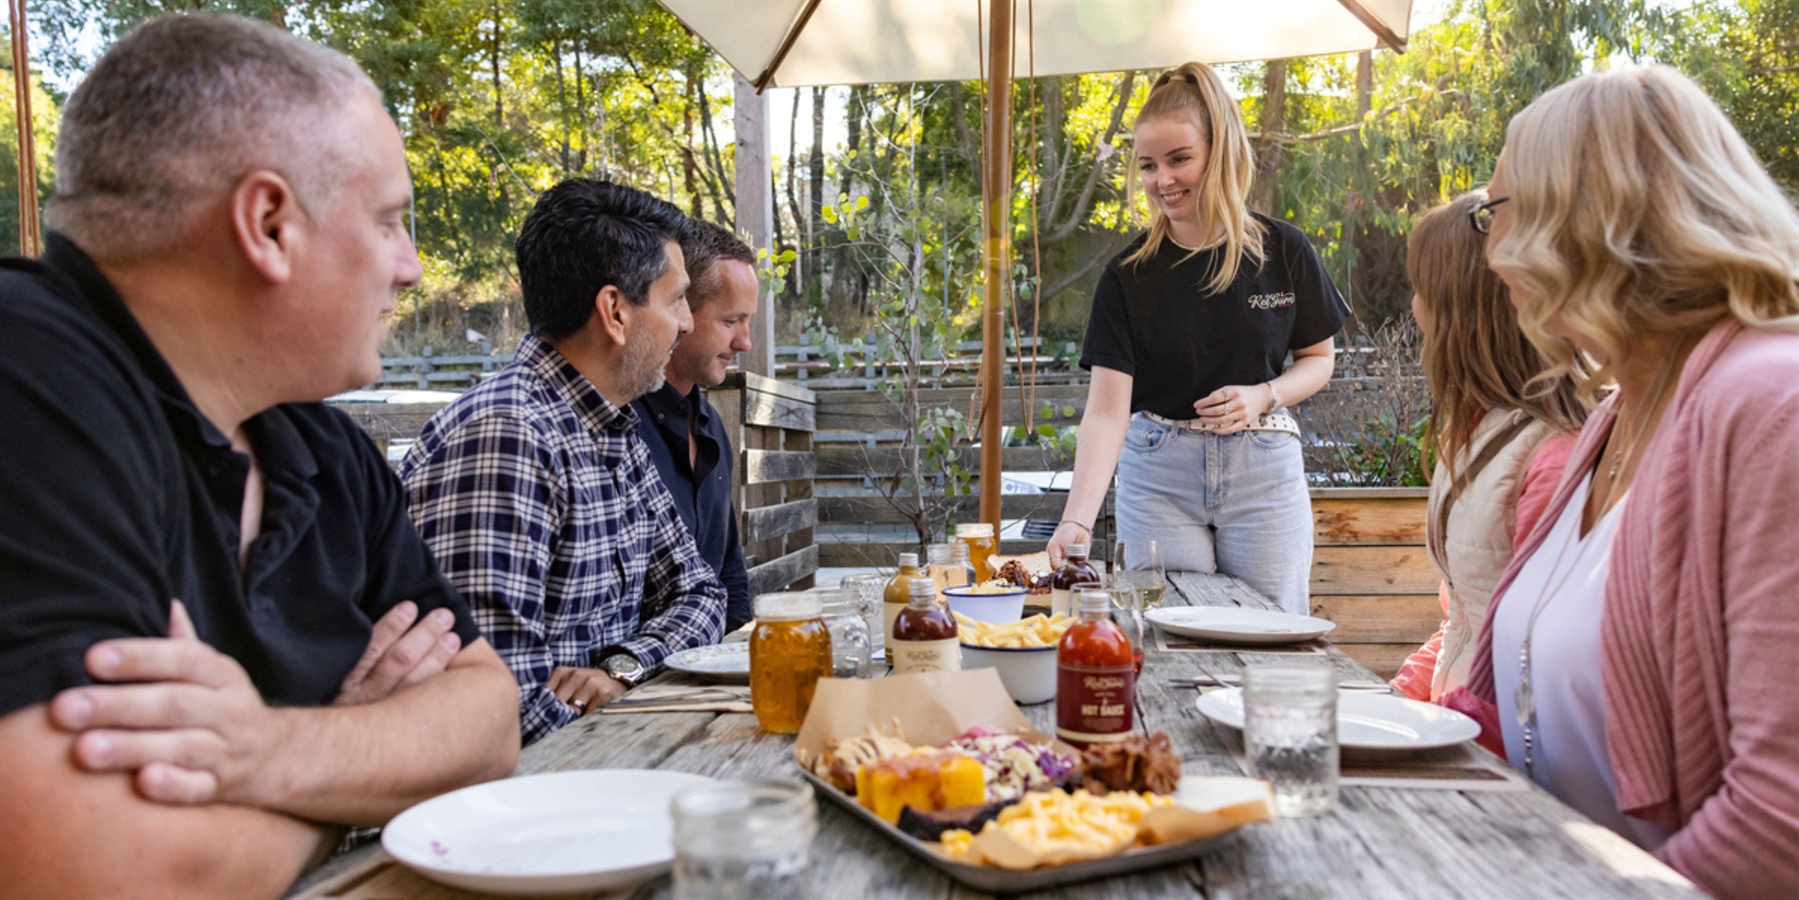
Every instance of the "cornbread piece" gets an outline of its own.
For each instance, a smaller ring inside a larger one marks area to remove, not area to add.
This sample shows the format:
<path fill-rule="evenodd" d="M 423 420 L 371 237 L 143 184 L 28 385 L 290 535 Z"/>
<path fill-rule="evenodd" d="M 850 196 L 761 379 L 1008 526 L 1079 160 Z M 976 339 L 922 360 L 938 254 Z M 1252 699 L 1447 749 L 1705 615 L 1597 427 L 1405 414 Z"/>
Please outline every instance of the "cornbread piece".
<path fill-rule="evenodd" d="M 986 802 L 985 771 L 980 763 L 964 755 L 946 752 L 937 752 L 878 760 L 861 766 L 857 769 L 856 784 L 858 802 L 890 824 L 896 823 L 903 808 L 909 805 L 924 811 L 939 811 L 955 807 L 980 805 Z"/>

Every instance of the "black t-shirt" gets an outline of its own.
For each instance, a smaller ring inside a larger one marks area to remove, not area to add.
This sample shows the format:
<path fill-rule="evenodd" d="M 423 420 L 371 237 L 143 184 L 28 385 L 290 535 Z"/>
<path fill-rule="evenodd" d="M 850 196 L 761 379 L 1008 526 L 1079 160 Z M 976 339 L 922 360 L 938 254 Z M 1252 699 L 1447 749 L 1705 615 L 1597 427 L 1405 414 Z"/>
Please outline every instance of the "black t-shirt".
<path fill-rule="evenodd" d="M 1204 288 L 1215 271 L 1222 247 L 1193 252 L 1165 240 L 1158 252 L 1134 265 L 1123 261 L 1145 243 L 1143 234 L 1108 264 L 1096 290 L 1080 365 L 1084 368 L 1105 367 L 1133 376 L 1131 408 L 1175 419 L 1194 418 L 1194 403 L 1224 385 L 1254 385 L 1279 376 L 1289 350 L 1311 346 L 1335 335 L 1348 315 L 1347 306 L 1303 233 L 1288 223 L 1256 215 L 1265 228 L 1266 262 L 1258 270 L 1246 258 L 1228 289 L 1215 295 Z"/>
<path fill-rule="evenodd" d="M 171 598 L 183 601 L 202 640 L 236 659 L 271 704 L 328 704 L 367 645 L 374 621 L 402 600 L 413 599 L 423 612 L 450 607 L 465 645 L 480 637 L 462 599 L 438 572 L 407 517 L 402 488 L 380 454 L 347 416 L 319 404 L 278 405 L 245 423 L 265 478 L 263 523 L 242 569 L 238 562 L 240 508 L 249 462 L 199 412 L 115 291 L 76 245 L 52 233 L 42 264 L 8 259 L 0 274 L 0 555 L 0 715 L 47 700 L 64 688 L 91 682 L 81 658 L 91 644 L 110 638 L 167 636 Z"/>

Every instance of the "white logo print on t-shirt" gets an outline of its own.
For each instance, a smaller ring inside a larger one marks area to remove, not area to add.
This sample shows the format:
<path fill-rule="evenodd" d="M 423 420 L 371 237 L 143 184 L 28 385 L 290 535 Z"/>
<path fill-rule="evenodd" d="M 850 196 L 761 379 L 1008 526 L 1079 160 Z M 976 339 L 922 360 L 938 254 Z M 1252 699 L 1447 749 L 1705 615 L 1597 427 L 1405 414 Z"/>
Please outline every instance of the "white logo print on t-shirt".
<path fill-rule="evenodd" d="M 1295 294 L 1291 292 L 1276 292 L 1251 295 L 1246 301 L 1249 308 L 1265 310 L 1285 307 L 1293 305 L 1296 299 Z"/>

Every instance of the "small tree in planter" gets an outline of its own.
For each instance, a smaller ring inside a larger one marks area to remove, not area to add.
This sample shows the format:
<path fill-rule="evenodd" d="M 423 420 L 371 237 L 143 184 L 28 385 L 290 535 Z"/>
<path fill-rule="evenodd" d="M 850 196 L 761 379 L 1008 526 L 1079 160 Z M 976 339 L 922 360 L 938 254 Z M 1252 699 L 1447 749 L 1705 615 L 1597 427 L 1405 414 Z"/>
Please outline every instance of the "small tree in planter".
<path fill-rule="evenodd" d="M 848 339 L 816 312 L 808 317 L 807 339 L 820 347 L 825 360 L 842 371 L 862 367 L 884 396 L 900 409 L 908 427 L 902 429 L 897 468 L 880 465 L 864 449 L 864 471 L 886 502 L 909 521 L 921 546 L 942 537 L 961 497 L 972 493 L 973 474 L 962 464 L 959 446 L 970 420 L 961 409 L 927 404 L 923 396 L 927 374 L 964 338 L 965 330 L 955 322 L 975 301 L 957 302 L 957 259 L 971 249 L 973 226 L 951 233 L 945 223 L 975 221 L 965 203 L 934 193 L 920 194 L 915 183 L 899 190 L 877 182 L 874 189 L 887 192 L 884 207 L 908 212 L 900 225 L 879 235 L 865 234 L 854 218 L 870 204 L 867 198 L 840 197 L 837 205 L 826 207 L 825 219 L 843 229 L 849 246 L 875 251 L 885 264 L 877 267 L 879 306 L 869 335 Z M 927 287 L 927 277 L 940 279 L 935 291 Z"/>
<path fill-rule="evenodd" d="M 1301 405 L 1302 422 L 1316 438 L 1305 446 L 1308 476 L 1314 486 L 1353 487 L 1411 487 L 1428 485 L 1430 461 L 1426 459 L 1424 440 L 1432 402 L 1420 366 L 1421 336 L 1415 324 L 1407 317 L 1397 318 L 1369 333 L 1370 345 L 1357 354 L 1360 363 L 1342 366 L 1327 388 Z"/>

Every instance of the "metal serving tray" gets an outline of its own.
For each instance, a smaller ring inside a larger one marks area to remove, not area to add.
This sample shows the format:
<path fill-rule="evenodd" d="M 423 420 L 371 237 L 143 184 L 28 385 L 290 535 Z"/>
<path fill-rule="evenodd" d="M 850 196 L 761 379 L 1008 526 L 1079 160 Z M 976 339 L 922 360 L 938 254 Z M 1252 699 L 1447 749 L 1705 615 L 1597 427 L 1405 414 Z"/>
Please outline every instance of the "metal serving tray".
<path fill-rule="evenodd" d="M 959 862 L 943 855 L 927 844 L 889 824 L 823 779 L 801 766 L 802 774 L 818 793 L 832 800 L 959 883 L 978 890 L 1008 894 L 1030 891 L 1140 871 L 1184 862 L 1235 844 L 1238 830 L 1198 840 L 1134 849 L 1115 856 L 1023 871 Z"/>

